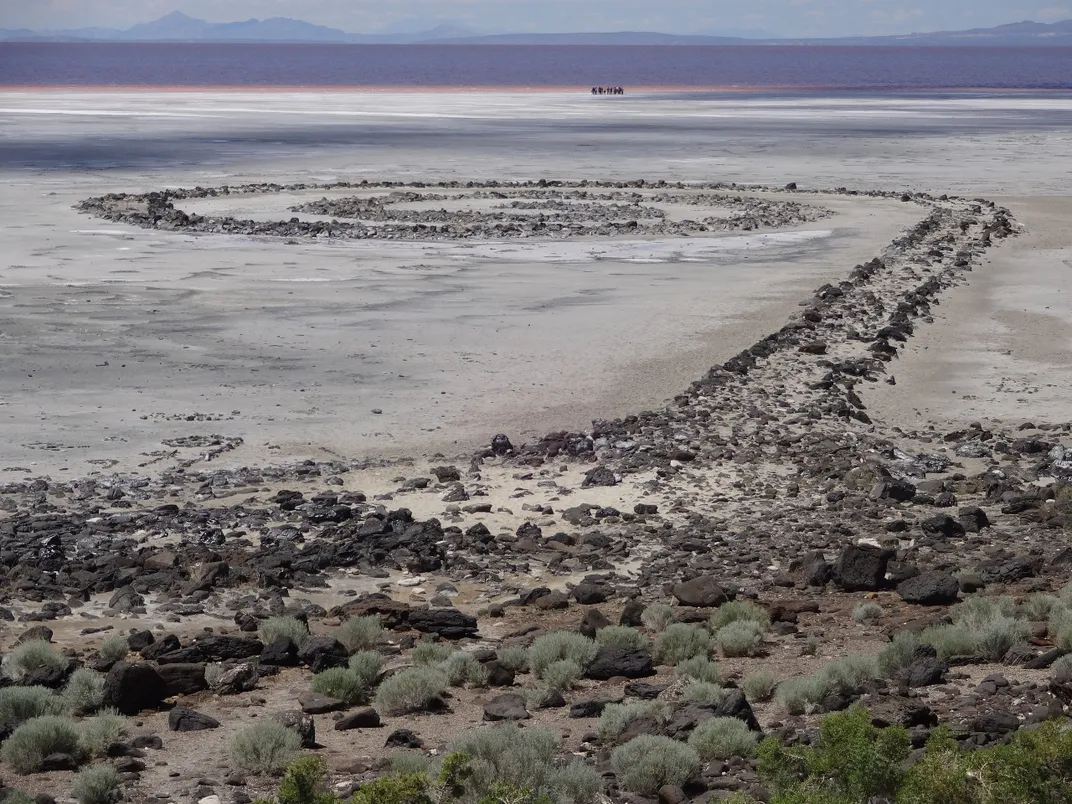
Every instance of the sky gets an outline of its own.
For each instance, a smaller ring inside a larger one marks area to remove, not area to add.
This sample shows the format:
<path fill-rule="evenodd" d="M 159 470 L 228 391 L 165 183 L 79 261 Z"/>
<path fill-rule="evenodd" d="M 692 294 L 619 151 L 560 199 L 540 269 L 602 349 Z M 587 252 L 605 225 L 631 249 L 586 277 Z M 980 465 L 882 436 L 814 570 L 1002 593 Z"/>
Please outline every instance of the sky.
<path fill-rule="evenodd" d="M 461 24 L 483 32 L 548 32 L 643 30 L 679 33 L 702 33 L 730 30 L 759 30 L 786 37 L 875 35 L 984 27 L 1025 20 L 1048 22 L 1072 18 L 1072 0 L 797 0 L 543 0 L 229 0 L 225 4 L 215 0 L 0 0 L 0 28 L 65 29 L 88 26 L 125 28 L 175 11 L 216 22 L 279 16 L 296 18 L 357 33 L 374 33 L 392 27 L 432 27 L 443 21 Z"/>

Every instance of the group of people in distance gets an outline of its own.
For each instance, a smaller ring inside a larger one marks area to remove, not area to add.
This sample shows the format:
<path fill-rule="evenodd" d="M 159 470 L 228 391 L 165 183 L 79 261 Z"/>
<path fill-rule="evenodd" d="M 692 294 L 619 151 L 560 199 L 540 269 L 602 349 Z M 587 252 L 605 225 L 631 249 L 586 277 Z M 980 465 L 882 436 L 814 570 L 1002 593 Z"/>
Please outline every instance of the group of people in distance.
<path fill-rule="evenodd" d="M 606 87 L 601 86 L 597 87 L 593 87 L 591 90 L 591 95 L 625 95 L 624 88 L 620 87 Z"/>

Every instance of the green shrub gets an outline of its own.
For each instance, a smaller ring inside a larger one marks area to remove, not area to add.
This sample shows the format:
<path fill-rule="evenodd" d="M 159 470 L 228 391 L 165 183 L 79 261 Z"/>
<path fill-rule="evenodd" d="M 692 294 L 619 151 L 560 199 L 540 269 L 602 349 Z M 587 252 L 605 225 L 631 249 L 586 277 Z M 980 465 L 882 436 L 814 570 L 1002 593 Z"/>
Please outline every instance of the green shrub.
<path fill-rule="evenodd" d="M 596 770 L 586 765 L 581 760 L 573 760 L 562 766 L 552 770 L 548 778 L 548 787 L 553 791 L 556 804 L 594 804 L 599 798 L 603 788 L 602 777 Z"/>
<path fill-rule="evenodd" d="M 764 631 L 759 623 L 749 620 L 739 620 L 723 627 L 714 635 L 714 643 L 725 657 L 740 657 L 753 655 L 762 644 Z"/>
<path fill-rule="evenodd" d="M 1072 610 L 1065 608 L 1059 608 L 1052 613 L 1048 623 L 1048 632 L 1056 647 L 1065 650 L 1072 650 Z"/>
<path fill-rule="evenodd" d="M 866 656 L 852 656 L 833 661 L 821 668 L 817 675 L 824 679 L 826 685 L 830 690 L 849 695 L 859 692 L 864 682 L 878 678 L 880 674 L 874 657 Z"/>
<path fill-rule="evenodd" d="M 451 750 L 468 758 L 469 786 L 480 794 L 489 790 L 497 783 L 501 783 L 542 793 L 547 789 L 555 755 L 559 749 L 560 739 L 556 731 L 546 727 L 533 727 L 522 729 L 511 722 L 474 730 L 454 743 Z"/>
<path fill-rule="evenodd" d="M 406 774 L 401 776 L 386 777 L 361 784 L 351 800 L 351 804 L 433 804 L 428 794 L 428 780 L 423 774 Z"/>
<path fill-rule="evenodd" d="M 91 756 L 98 757 L 105 756 L 112 745 L 120 742 L 128 727 L 127 719 L 114 710 L 103 710 L 93 717 L 83 720 L 79 725 L 82 745 Z"/>
<path fill-rule="evenodd" d="M 28 641 L 16 646 L 11 652 L 4 656 L 0 666 L 4 674 L 13 680 L 18 681 L 34 670 L 45 667 L 64 669 L 68 666 L 69 660 L 52 645 L 44 640 L 36 639 Z"/>
<path fill-rule="evenodd" d="M 690 746 L 666 737 L 650 735 L 642 735 L 615 749 L 611 755 L 611 765 L 621 785 L 627 790 L 645 795 L 652 795 L 665 785 L 682 786 L 699 772 L 700 762 L 695 750 Z"/>
<path fill-rule="evenodd" d="M 70 677 L 62 694 L 63 698 L 70 710 L 76 714 L 87 714 L 95 711 L 103 705 L 104 685 L 105 679 L 102 674 L 89 668 L 81 667 L 74 671 Z"/>
<path fill-rule="evenodd" d="M 368 651 L 359 651 L 351 656 L 348 663 L 349 670 L 354 674 L 358 681 L 365 689 L 370 690 L 376 685 L 383 668 L 383 658 L 379 653 Z"/>
<path fill-rule="evenodd" d="M 98 655 L 107 663 L 113 664 L 126 658 L 130 651 L 128 640 L 124 637 L 120 635 L 112 635 L 103 640 L 98 650 Z"/>
<path fill-rule="evenodd" d="M 12 687 L 0 688 L 0 724 L 15 727 L 31 719 L 45 715 L 60 715 L 65 713 L 66 707 L 65 701 L 46 688 L 38 686 L 29 687 Z"/>
<path fill-rule="evenodd" d="M 391 775 L 396 776 L 411 774 L 427 774 L 433 766 L 433 761 L 431 757 L 420 750 L 412 749 L 407 749 L 394 754 L 389 759 Z"/>
<path fill-rule="evenodd" d="M 1044 593 L 1035 593 L 1028 596 L 1020 605 L 1020 614 L 1029 621 L 1046 621 L 1057 611 L 1065 607 L 1062 601 L 1056 596 Z"/>
<path fill-rule="evenodd" d="M 280 788 L 278 798 L 279 804 L 338 804 L 338 800 L 334 794 L 324 789 L 328 773 L 327 765 L 323 758 L 315 756 L 302 756 L 289 765 L 284 775 Z"/>
<path fill-rule="evenodd" d="M 570 659 L 564 659 L 552 663 L 543 669 L 542 681 L 549 688 L 560 692 L 571 689 L 583 673 L 582 668 L 574 661 Z"/>
<path fill-rule="evenodd" d="M 939 658 L 947 659 L 953 656 L 967 656 L 974 655 L 979 648 L 979 637 L 976 631 L 966 626 L 951 624 L 929 627 L 920 634 L 921 641 L 934 647 Z"/>
<path fill-rule="evenodd" d="M 658 633 L 663 631 L 676 621 L 676 611 L 671 605 L 663 603 L 656 603 L 645 608 L 641 615 L 641 620 L 644 626 L 653 631 Z"/>
<path fill-rule="evenodd" d="M 467 686 L 477 688 L 487 687 L 489 676 L 489 670 L 471 654 L 463 651 L 458 651 L 453 654 L 442 666 L 450 685 L 456 687 Z"/>
<path fill-rule="evenodd" d="M 596 632 L 595 640 L 600 645 L 615 645 L 633 649 L 647 649 L 649 644 L 648 638 L 634 628 L 623 626 L 609 626 Z"/>
<path fill-rule="evenodd" d="M 10 737 L 3 743 L 0 756 L 16 773 L 25 774 L 32 773 L 40 769 L 45 758 L 54 753 L 68 754 L 79 760 L 84 759 L 84 751 L 77 726 L 73 720 L 67 717 L 51 715 L 46 715 L 27 721 L 18 727 Z"/>
<path fill-rule="evenodd" d="M 990 622 L 1000 617 L 1015 618 L 1017 611 L 1017 606 L 1011 598 L 1005 597 L 990 598 L 976 596 L 968 599 L 953 607 L 950 613 L 954 625 L 962 626 L 971 630 L 978 631 Z"/>
<path fill-rule="evenodd" d="M 922 643 L 919 636 L 911 632 L 901 632 L 894 635 L 893 639 L 881 649 L 876 658 L 877 667 L 879 672 L 883 677 L 892 678 L 912 664 L 917 658 L 917 650 Z"/>
<path fill-rule="evenodd" d="M 517 673 L 526 672 L 528 669 L 528 650 L 520 647 L 505 647 L 497 650 L 497 660 L 503 668 L 512 672 Z"/>
<path fill-rule="evenodd" d="M 1072 678 L 1072 654 L 1067 654 L 1057 659 L 1051 666 L 1051 675 L 1057 677 Z"/>
<path fill-rule="evenodd" d="M 709 653 L 710 641 L 710 635 L 703 627 L 682 623 L 675 623 L 670 625 L 656 637 L 654 645 L 654 653 L 657 660 L 666 665 L 676 665 L 696 656 L 705 656 Z"/>
<path fill-rule="evenodd" d="M 31 796 L 27 793 L 21 790 L 4 786 L 3 790 L 5 794 L 3 801 L 4 804 L 37 804 L 37 799 Z"/>
<path fill-rule="evenodd" d="M 281 638 L 288 638 L 299 647 L 305 643 L 309 636 L 308 628 L 304 623 L 293 617 L 277 617 L 269 618 L 261 622 L 259 630 L 260 640 L 267 645 Z"/>
<path fill-rule="evenodd" d="M 724 689 L 720 685 L 707 682 L 697 681 L 693 681 L 683 688 L 682 693 L 683 699 L 696 702 L 717 704 L 723 701 L 728 694 L 728 690 Z"/>
<path fill-rule="evenodd" d="M 784 747 L 774 738 L 765 739 L 758 748 L 760 776 L 763 782 L 773 792 L 772 802 L 848 804 L 873 800 L 894 800 L 904 775 L 903 765 L 910 752 L 909 734 L 903 727 L 892 727 L 880 730 L 873 726 L 866 710 L 855 708 L 846 712 L 828 716 L 820 723 L 819 736 L 815 744 Z"/>
<path fill-rule="evenodd" d="M 1011 647 L 1026 639 L 1030 632 L 1029 624 L 1009 617 L 1001 616 L 993 619 L 982 627 L 978 633 L 978 648 L 982 656 L 994 662 L 1001 661 Z"/>
<path fill-rule="evenodd" d="M 752 754 L 758 741 L 758 735 L 750 730 L 744 722 L 735 718 L 715 717 L 699 724 L 688 739 L 688 744 L 694 749 L 701 760 L 706 762 L 716 759 L 724 760 L 734 757 L 747 757 Z"/>
<path fill-rule="evenodd" d="M 387 714 L 396 715 L 424 710 L 436 698 L 440 696 L 446 691 L 448 685 L 446 675 L 438 669 L 419 667 L 405 669 L 383 681 L 378 688 L 376 696 L 376 705 L 379 710 Z"/>
<path fill-rule="evenodd" d="M 327 669 L 313 676 L 311 686 L 313 692 L 343 701 L 348 704 L 352 704 L 368 699 L 369 689 L 362 681 L 355 672 L 347 667 L 336 667 Z"/>
<path fill-rule="evenodd" d="M 817 655 L 822 644 L 822 640 L 820 636 L 812 632 L 809 632 L 806 637 L 804 646 L 802 649 L 802 655 L 812 656 Z"/>
<path fill-rule="evenodd" d="M 584 671 L 594 658 L 599 647 L 595 641 L 575 632 L 560 631 L 543 635 L 537 638 L 529 649 L 528 656 L 529 667 L 536 677 L 542 679 L 544 670 L 555 662 L 563 660 L 572 660 Z"/>
<path fill-rule="evenodd" d="M 758 669 L 742 679 L 740 686 L 749 701 L 758 702 L 767 702 L 772 698 L 778 685 L 778 678 L 773 672 L 765 669 Z"/>
<path fill-rule="evenodd" d="M 831 690 L 828 679 L 818 675 L 792 678 L 784 681 L 777 687 L 774 698 L 777 705 L 790 715 L 802 715 L 807 713 L 830 694 Z"/>
<path fill-rule="evenodd" d="M 680 678 L 688 678 L 693 680 L 717 685 L 723 683 L 724 675 L 722 668 L 715 662 L 702 655 L 697 655 L 679 663 L 675 669 L 675 675 Z"/>
<path fill-rule="evenodd" d="M 218 662 L 206 663 L 205 670 L 205 680 L 209 689 L 215 689 L 225 671 L 223 664 Z"/>
<path fill-rule="evenodd" d="M 413 648 L 410 659 L 415 665 L 423 667 L 440 665 L 453 655 L 455 649 L 449 644 L 441 642 L 422 641 Z"/>
<path fill-rule="evenodd" d="M 862 624 L 871 624 L 881 619 L 884 613 L 882 606 L 873 602 L 866 602 L 857 606 L 853 609 L 852 616 L 853 621 Z"/>
<path fill-rule="evenodd" d="M 237 733 L 229 745 L 232 762 L 237 769 L 252 774 L 276 775 L 283 772 L 297 758 L 300 748 L 300 738 L 296 732 L 274 721 L 264 721 Z"/>
<path fill-rule="evenodd" d="M 379 617 L 375 615 L 369 615 L 349 618 L 340 626 L 336 637 L 346 648 L 351 653 L 374 649 L 381 640 L 384 633 Z"/>
<path fill-rule="evenodd" d="M 770 626 L 771 622 L 770 616 L 766 609 L 748 601 L 730 601 L 718 607 L 710 617 L 709 626 L 712 633 L 716 633 L 721 629 L 733 623 L 745 621 L 757 623 L 761 627 L 761 632 L 765 632 Z"/>
<path fill-rule="evenodd" d="M 81 804 L 112 804 L 121 798 L 121 781 L 118 771 L 110 765 L 96 765 L 83 768 L 76 774 L 72 787 L 72 796 Z"/>
<path fill-rule="evenodd" d="M 597 725 L 597 730 L 602 742 L 607 743 L 614 743 L 635 722 L 641 720 L 650 720 L 657 725 L 663 723 L 666 718 L 666 710 L 664 706 L 656 702 L 646 703 L 616 704 L 608 704 L 602 712 Z"/>

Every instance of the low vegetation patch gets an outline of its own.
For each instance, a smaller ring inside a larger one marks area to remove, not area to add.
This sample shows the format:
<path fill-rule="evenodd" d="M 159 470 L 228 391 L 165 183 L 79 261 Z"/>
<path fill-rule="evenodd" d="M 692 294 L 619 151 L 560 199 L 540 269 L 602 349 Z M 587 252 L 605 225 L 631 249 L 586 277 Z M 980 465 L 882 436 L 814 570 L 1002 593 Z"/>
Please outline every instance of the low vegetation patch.
<path fill-rule="evenodd" d="M 384 680 L 378 688 L 375 699 L 376 708 L 387 714 L 396 715 L 425 710 L 432 702 L 446 691 L 448 684 L 447 676 L 438 669 L 425 667 L 406 669 Z"/>
<path fill-rule="evenodd" d="M 654 652 L 656 660 L 666 665 L 677 665 L 697 656 L 707 656 L 710 649 L 710 635 L 706 629 L 696 625 L 681 623 L 675 623 L 670 625 L 656 637 L 654 644 Z"/>
<path fill-rule="evenodd" d="M 83 768 L 76 774 L 72 787 L 72 796 L 81 804 L 113 804 L 121 798 L 121 781 L 118 771 L 110 765 L 96 765 Z"/>
<path fill-rule="evenodd" d="M 259 638 L 265 645 L 270 644 L 281 638 L 288 638 L 299 647 L 305 643 L 309 636 L 308 627 L 301 621 L 293 617 L 271 617 L 261 622 L 259 630 Z"/>
<path fill-rule="evenodd" d="M 351 654 L 360 651 L 372 650 L 378 645 L 382 638 L 384 633 L 379 617 L 375 615 L 369 615 L 349 618 L 340 627 L 336 637 L 346 648 Z"/>
<path fill-rule="evenodd" d="M 574 662 L 584 671 L 593 660 L 599 648 L 595 641 L 575 632 L 558 631 L 540 636 L 533 643 L 528 652 L 528 665 L 537 678 L 543 679 L 544 670 L 555 662 L 569 660 Z"/>
<path fill-rule="evenodd" d="M 17 774 L 28 774 L 40 770 L 46 757 L 55 754 L 67 754 L 80 761 L 86 757 L 78 725 L 70 717 L 46 715 L 26 721 L 3 743 L 0 756 Z"/>
<path fill-rule="evenodd" d="M 717 759 L 723 760 L 735 757 L 748 757 L 753 753 L 758 741 L 758 735 L 749 729 L 744 722 L 735 718 L 717 717 L 700 723 L 689 737 L 688 743 L 696 752 L 702 761 Z"/>
<path fill-rule="evenodd" d="M 296 759 L 300 749 L 300 738 L 296 732 L 278 723 L 271 721 L 263 721 L 235 735 L 230 744 L 230 755 L 235 768 L 248 773 L 266 775 L 279 775 Z"/>
<path fill-rule="evenodd" d="M 690 745 L 665 737 L 652 735 L 642 735 L 615 749 L 611 755 L 611 765 L 621 785 L 627 790 L 644 795 L 654 795 L 665 785 L 682 786 L 699 772 L 701 762 L 696 752 Z"/>
<path fill-rule="evenodd" d="M 16 646 L 11 652 L 4 656 L 0 666 L 4 674 L 14 681 L 19 681 L 32 671 L 45 667 L 50 668 L 65 669 L 70 661 L 52 645 L 45 640 L 30 640 Z"/>

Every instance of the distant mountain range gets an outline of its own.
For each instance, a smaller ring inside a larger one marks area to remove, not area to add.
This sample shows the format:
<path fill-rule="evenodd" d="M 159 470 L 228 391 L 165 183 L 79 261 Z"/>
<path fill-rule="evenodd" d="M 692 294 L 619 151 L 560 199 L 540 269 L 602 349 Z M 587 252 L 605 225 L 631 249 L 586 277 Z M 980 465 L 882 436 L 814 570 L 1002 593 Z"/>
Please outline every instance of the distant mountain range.
<path fill-rule="evenodd" d="M 894 45 L 995 46 L 1072 46 L 1072 20 L 1053 23 L 1020 22 L 991 28 L 875 37 L 819 38 L 786 38 L 764 37 L 764 32 L 734 31 L 734 35 L 683 35 L 652 32 L 566 33 L 542 34 L 482 34 L 455 23 L 439 24 L 426 30 L 413 21 L 380 34 L 357 34 L 287 18 L 276 18 L 227 23 L 212 23 L 175 12 L 152 22 L 140 24 L 124 30 L 97 28 L 37 31 L 0 29 L 0 41 L 131 42 L 306 43 L 384 44 L 542 45 L 759 45 L 815 44 L 868 46 Z"/>

